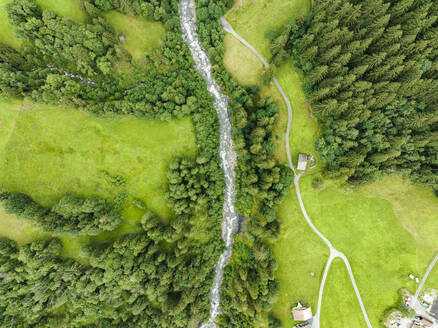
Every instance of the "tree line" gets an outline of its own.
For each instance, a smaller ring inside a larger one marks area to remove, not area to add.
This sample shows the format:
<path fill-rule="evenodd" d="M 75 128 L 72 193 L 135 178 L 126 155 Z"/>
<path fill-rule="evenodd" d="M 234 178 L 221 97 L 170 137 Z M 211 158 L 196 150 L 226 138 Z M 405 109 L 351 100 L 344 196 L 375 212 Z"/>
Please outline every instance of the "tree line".
<path fill-rule="evenodd" d="M 220 327 L 255 327 L 264 324 L 278 295 L 278 284 L 276 280 L 277 263 L 270 249 L 268 241 L 273 240 L 279 235 L 281 223 L 276 219 L 276 207 L 286 195 L 293 180 L 293 174 L 289 168 L 279 163 L 273 156 L 275 150 L 273 130 L 277 121 L 279 108 L 271 99 L 261 97 L 258 86 L 242 86 L 224 69 L 223 60 L 225 49 L 223 40 L 225 33 L 219 23 L 219 19 L 235 2 L 229 1 L 197 0 L 197 20 L 199 37 L 211 60 L 214 74 L 216 79 L 230 99 L 229 106 L 233 128 L 233 138 L 238 159 L 236 170 L 236 183 L 237 191 L 236 208 L 240 214 L 249 218 L 241 235 L 236 236 L 233 248 L 233 256 L 225 270 L 222 288 L 221 308 L 222 312 L 217 321 Z M 281 322 L 272 315 L 269 315 L 269 327 L 278 327 Z"/>
<path fill-rule="evenodd" d="M 178 1 L 98 1 L 81 1 L 88 18 L 84 25 L 43 11 L 32 0 L 13 0 L 8 9 L 10 18 L 23 32 L 18 35 L 25 40 L 22 49 L 0 46 L 0 88 L 2 96 L 27 98 L 37 102 L 71 106 L 95 115 L 115 117 L 125 114 L 147 119 L 169 120 L 190 115 L 194 124 L 200 153 L 194 158 L 176 158 L 169 164 L 168 175 L 169 189 L 165 197 L 177 216 L 168 223 L 147 212 L 141 224 L 146 234 L 122 236 L 112 243 L 87 247 L 84 251 L 90 259 L 90 268 L 83 265 L 76 274 L 81 286 L 90 282 L 87 297 L 75 290 L 61 295 L 58 281 L 46 280 L 51 293 L 38 295 L 45 301 L 37 306 L 40 311 L 33 315 L 5 312 L 4 322 L 25 322 L 30 326 L 42 327 L 70 321 L 73 327 L 92 323 L 95 327 L 137 326 L 146 324 L 150 327 L 194 327 L 208 317 L 210 288 L 212 284 L 214 265 L 223 249 L 220 230 L 222 215 L 224 179 L 219 163 L 219 123 L 204 81 L 194 69 L 193 59 L 181 36 L 178 13 Z M 290 170 L 273 159 L 274 145 L 273 129 L 278 115 L 278 106 L 269 99 L 260 97 L 257 87 L 241 87 L 225 70 L 222 63 L 224 51 L 223 39 L 224 33 L 218 22 L 219 17 L 232 5 L 232 1 L 217 1 L 199 0 L 197 4 L 199 35 L 211 59 L 215 76 L 231 100 L 230 106 L 238 163 L 236 170 L 238 195 L 236 206 L 240 214 L 249 216 L 245 235 L 236 238 L 233 258 L 225 272 L 222 302 L 223 315 L 218 319 L 220 325 L 228 327 L 252 327 L 265 318 L 275 300 L 277 289 L 275 277 L 277 265 L 266 241 L 279 234 L 280 224 L 275 215 L 275 208 L 285 195 L 293 179 Z M 166 29 L 162 47 L 145 58 L 144 64 L 135 63 L 118 43 L 114 32 L 102 14 L 107 10 L 114 10 L 162 21 Z M 102 42 L 101 52 L 87 48 L 87 39 L 94 31 L 105 33 L 107 40 Z M 36 255 L 40 253 L 41 244 L 49 241 L 40 241 L 23 247 L 11 246 L 13 258 L 23 249 L 33 248 Z M 5 293 L 5 304 L 13 303 L 17 307 L 23 300 L 9 288 Z M 129 73 L 119 74 L 116 63 L 129 61 L 131 69 Z M 204 223 L 194 231 L 194 216 L 207 215 Z M 88 53 L 96 51 L 91 60 L 77 57 L 82 53 L 76 49 L 84 49 Z M 91 83 L 63 74 L 61 70 L 96 83 Z M 50 257 L 55 263 L 67 261 L 55 254 Z M 22 278 L 30 279 L 29 285 L 37 284 L 30 273 Z M 29 271 L 27 260 L 16 264 Z M 77 262 L 69 260 L 68 265 L 79 266 Z M 59 267 L 62 272 L 68 271 L 61 263 Z M 245 286 L 238 294 L 234 288 Z M 101 311 L 108 302 L 108 311 Z M 66 54 L 59 55 L 65 48 Z"/>
<path fill-rule="evenodd" d="M 140 223 L 141 233 L 123 235 L 111 242 L 87 245 L 81 252 L 87 257 L 87 264 L 80 263 L 73 259 L 61 256 L 62 244 L 59 239 L 53 238 L 38 240 L 19 247 L 15 242 L 6 238 L 0 238 L 0 323 L 2 327 L 133 327 L 169 327 L 194 328 L 208 317 L 209 293 L 214 273 L 211 263 L 211 254 L 215 252 L 213 243 L 199 244 L 200 234 L 209 232 L 193 226 L 188 215 L 179 216 L 167 223 L 152 212 L 146 211 Z"/>
<path fill-rule="evenodd" d="M 17 97 L 50 104 L 72 106 L 95 115 L 115 118 L 126 114 L 145 119 L 166 120 L 191 116 L 198 145 L 198 154 L 193 158 L 176 158 L 170 163 L 168 172 L 169 188 L 166 197 L 175 215 L 168 223 L 148 211 L 143 217 L 141 224 L 142 233 L 119 236 L 115 241 L 103 244 L 93 242 L 81 251 L 88 260 L 86 265 L 61 257 L 59 240 L 43 240 L 19 247 L 11 241 L 4 241 L 6 251 L 0 276 L 9 278 L 0 282 L 3 296 L 0 313 L 0 325 L 36 327 L 68 326 L 73 327 L 195 327 L 209 317 L 209 294 L 214 275 L 214 265 L 223 249 L 220 226 L 222 215 L 224 179 L 219 163 L 219 126 L 217 116 L 203 79 L 194 69 L 194 64 L 189 50 L 182 39 L 178 13 L 178 1 L 81 1 L 83 8 L 88 15 L 86 23 L 79 23 L 39 9 L 33 0 L 13 0 L 8 7 L 9 14 L 25 35 L 22 49 L 0 46 L 0 91 L 2 97 Z M 103 12 L 110 9 L 163 21 L 166 29 L 162 47 L 144 58 L 144 64 L 134 62 L 118 43 L 115 33 L 105 19 Z M 97 55 L 85 66 L 81 64 L 74 49 L 87 46 L 85 42 L 95 31 L 108 35 L 101 61 Z M 122 74 L 117 70 L 117 64 L 123 61 L 129 63 L 131 70 Z M 64 224 L 71 230 L 79 230 L 77 221 L 70 220 Z M 100 61 L 110 63 L 106 72 L 101 70 Z M 81 79 L 66 75 L 62 71 L 96 83 L 84 83 Z M 58 56 L 64 48 L 71 57 Z"/>
<path fill-rule="evenodd" d="M 87 197 L 87 198 L 71 195 L 67 195 L 63 197 L 51 208 L 47 208 L 34 201 L 30 196 L 20 193 L 0 192 L 0 203 L 7 214 L 14 214 L 19 218 L 29 220 L 34 222 L 41 226 L 45 231 L 58 234 L 67 233 L 85 235 L 97 235 L 105 231 L 111 231 L 117 228 L 121 224 L 122 219 L 110 202 L 101 198 L 95 197 Z"/>
<path fill-rule="evenodd" d="M 278 31 L 271 31 L 266 35 L 271 42 L 272 63 L 278 66 L 291 57 L 305 77 L 303 88 L 322 129 L 315 148 L 327 165 L 327 171 L 334 176 L 341 176 L 353 183 L 374 180 L 388 173 L 399 172 L 413 180 L 423 183 L 438 189 L 438 91 L 438 2 L 429 0 L 384 0 L 358 1 L 325 0 L 316 1 L 311 14 L 289 22 Z"/>
<path fill-rule="evenodd" d="M 58 105 L 72 106 L 98 116 L 111 116 L 127 114 L 146 119 L 167 120 L 184 117 L 197 111 L 206 95 L 196 94 L 197 84 L 203 81 L 191 78 L 194 72 L 188 53 L 180 48 L 183 44 L 179 31 L 179 18 L 174 15 L 176 4 L 165 1 L 142 2 L 136 1 L 80 1 L 82 8 L 87 15 L 86 23 L 82 23 L 60 16 L 52 11 L 42 10 L 34 0 L 11 0 L 6 6 L 10 24 L 15 28 L 17 37 L 23 40 L 23 46 L 16 50 L 4 44 L 0 44 L 0 95 L 4 97 L 26 98 L 36 102 Z M 128 52 L 122 47 L 114 30 L 105 17 L 103 10 L 116 9 L 120 11 L 151 17 L 143 7 L 153 7 L 158 14 L 152 16 L 162 20 L 167 30 L 162 47 L 144 58 L 144 63 L 134 62 Z M 129 70 L 119 71 L 117 65 L 124 62 L 129 63 Z M 94 83 L 84 83 L 85 79 Z"/>
<path fill-rule="evenodd" d="M 179 22 L 177 1 L 146 2 L 134 1 L 82 1 L 82 7 L 89 16 L 89 20 L 84 24 L 60 17 L 52 12 L 42 11 L 33 0 L 13 0 L 8 6 L 8 14 L 12 22 L 19 30 L 18 36 L 27 41 L 22 49 L 16 50 L 3 45 L 0 49 L 0 89 L 5 97 L 25 97 L 37 102 L 73 106 L 99 116 L 132 115 L 143 119 L 166 120 L 185 117 L 191 114 L 199 147 L 199 154 L 196 159 L 187 159 L 195 162 L 198 169 L 198 181 L 201 177 L 208 189 L 209 207 L 217 219 L 221 208 L 218 204 L 222 200 L 223 175 L 219 167 L 218 149 L 219 145 L 218 120 L 203 80 L 193 68 L 193 60 L 181 36 Z M 125 60 L 130 60 L 129 54 L 116 42 L 117 38 L 114 31 L 103 15 L 104 10 L 115 9 L 125 13 L 141 15 L 149 18 L 162 20 L 166 28 L 163 46 L 145 59 L 144 65 L 130 61 L 131 71 L 119 74 L 115 68 L 116 63 Z M 73 74 L 78 74 L 97 83 L 91 85 L 82 81 L 48 68 L 48 64 Z M 74 50 L 80 48 L 95 60 L 84 66 Z M 103 54 L 117 54 L 109 59 L 99 59 L 99 53 L 93 53 L 92 48 L 86 48 L 88 44 L 104 49 Z M 111 62 L 107 72 L 99 71 L 99 62 Z M 190 202 L 189 197 L 184 197 L 180 202 Z M 104 36 L 96 42 L 93 38 L 98 38 L 101 32 Z M 170 193 L 177 188 L 170 183 Z M 152 6 L 157 14 L 150 15 Z M 183 167 L 175 169 L 183 172 Z"/>

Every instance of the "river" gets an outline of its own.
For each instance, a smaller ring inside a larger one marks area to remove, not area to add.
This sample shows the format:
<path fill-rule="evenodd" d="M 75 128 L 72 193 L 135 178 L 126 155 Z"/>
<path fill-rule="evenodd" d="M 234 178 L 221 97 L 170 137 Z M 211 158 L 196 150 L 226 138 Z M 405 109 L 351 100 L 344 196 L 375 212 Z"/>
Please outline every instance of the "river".
<path fill-rule="evenodd" d="M 214 98 L 213 104 L 218 116 L 220 127 L 220 156 L 221 166 L 224 172 L 225 182 L 223 213 L 222 226 L 222 237 L 225 243 L 226 249 L 221 255 L 218 262 L 215 267 L 215 276 L 210 297 L 211 304 L 210 311 L 210 316 L 208 322 L 202 325 L 203 328 L 211 328 L 216 327 L 215 320 L 220 313 L 220 295 L 224 269 L 228 263 L 232 253 L 232 247 L 234 240 L 233 235 L 237 230 L 239 218 L 234 206 L 236 196 L 235 185 L 235 174 L 234 169 L 237 162 L 237 155 L 233 150 L 232 127 L 227 106 L 229 101 L 227 97 L 221 93 L 220 87 L 216 82 L 212 74 L 210 61 L 198 38 L 196 20 L 196 8 L 194 0 L 181 0 L 179 6 L 179 11 L 184 40 L 187 44 L 190 50 L 195 63 L 195 69 L 202 75 L 206 82 L 208 90 Z"/>

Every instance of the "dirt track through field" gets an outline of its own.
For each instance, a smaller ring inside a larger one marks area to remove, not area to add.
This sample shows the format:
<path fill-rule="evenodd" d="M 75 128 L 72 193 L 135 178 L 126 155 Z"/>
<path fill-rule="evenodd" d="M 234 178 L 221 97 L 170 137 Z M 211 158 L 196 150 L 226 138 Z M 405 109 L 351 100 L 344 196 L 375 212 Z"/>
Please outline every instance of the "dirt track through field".
<path fill-rule="evenodd" d="M 289 165 L 295 176 L 294 183 L 298 199 L 302 213 L 308 224 L 316 234 L 320 237 L 330 250 L 330 255 L 327 263 L 324 272 L 319 291 L 317 311 L 312 320 L 312 328 L 320 328 L 320 318 L 324 289 L 330 267 L 334 259 L 339 258 L 345 263 L 358 300 L 363 314 L 363 316 L 368 328 L 373 328 L 370 322 L 356 282 L 354 276 L 352 269 L 347 257 L 341 252 L 334 248 L 330 241 L 318 230 L 309 217 L 305 208 L 301 195 L 299 185 L 299 181 L 304 172 L 297 174 L 291 158 L 290 147 L 290 133 L 292 121 L 292 106 L 286 94 L 274 76 L 273 81 L 285 101 L 288 111 L 288 123 L 286 135 L 286 148 Z M 231 34 L 252 51 L 256 55 L 266 68 L 270 68 L 267 62 L 256 49 L 238 34 L 234 30 L 229 22 L 222 16 L 221 21 L 223 29 L 227 32 Z"/>

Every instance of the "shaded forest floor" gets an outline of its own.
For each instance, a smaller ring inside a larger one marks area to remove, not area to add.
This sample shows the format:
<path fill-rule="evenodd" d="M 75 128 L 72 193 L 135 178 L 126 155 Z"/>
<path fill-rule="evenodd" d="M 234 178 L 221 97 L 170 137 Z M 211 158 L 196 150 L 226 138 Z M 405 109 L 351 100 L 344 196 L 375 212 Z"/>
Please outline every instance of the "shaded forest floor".
<path fill-rule="evenodd" d="M 379 328 L 383 312 L 398 301 L 398 288 L 407 287 L 415 292 L 416 284 L 407 277 L 411 272 L 420 278 L 438 250 L 434 238 L 438 233 L 438 202 L 431 189 L 421 185 L 413 184 L 396 176 L 352 190 L 342 186 L 340 182 L 325 179 L 322 187 L 315 189 L 311 182 L 320 175 L 321 169 L 320 164 L 300 180 L 303 199 L 310 216 L 316 225 L 333 243 L 336 248 L 345 253 L 349 258 L 372 325 Z M 329 251 L 307 225 L 300 211 L 293 186 L 278 210 L 278 217 L 283 222 L 280 238 L 272 245 L 279 265 L 278 277 L 280 284 L 280 295 L 273 311 L 287 327 L 293 325 L 290 309 L 299 300 L 308 301 L 316 311 L 320 280 Z M 257 49 L 265 58 L 269 59 L 269 45 L 264 35 L 268 30 L 278 28 L 289 20 L 309 10 L 310 4 L 309 0 L 266 1 L 240 0 L 226 17 L 237 32 Z M 293 106 L 293 123 L 290 142 L 293 159 L 295 164 L 299 153 L 310 153 L 317 157 L 314 145 L 319 133 L 317 120 L 309 118 L 309 109 L 301 88 L 301 77 L 294 69 L 292 61 L 288 61 L 277 70 L 277 79 L 287 94 Z M 330 272 L 323 301 L 321 322 L 323 327 L 339 327 L 340 322 L 348 323 L 349 327 L 359 328 L 365 325 L 345 268 L 336 262 Z M 259 77 L 263 66 L 250 51 L 228 34 L 225 40 L 226 51 L 225 62 L 226 69 L 243 84 L 260 84 Z M 284 141 L 287 122 L 287 110 L 277 90 L 272 86 L 267 87 L 261 86 L 262 94 L 270 96 L 279 103 L 281 112 L 276 134 L 280 136 L 276 143 L 276 157 L 286 164 Z M 438 286 L 438 270 L 434 270 L 425 287 Z M 344 311 L 337 311 L 341 303 Z"/>

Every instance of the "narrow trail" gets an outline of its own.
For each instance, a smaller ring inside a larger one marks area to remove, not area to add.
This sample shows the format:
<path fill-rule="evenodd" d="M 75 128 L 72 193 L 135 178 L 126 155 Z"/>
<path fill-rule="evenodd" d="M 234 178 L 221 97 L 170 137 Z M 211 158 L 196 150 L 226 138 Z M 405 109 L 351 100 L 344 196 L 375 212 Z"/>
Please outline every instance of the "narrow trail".
<path fill-rule="evenodd" d="M 297 174 L 294 167 L 291 157 L 290 148 L 290 134 L 292 119 L 292 106 L 287 96 L 275 77 L 274 76 L 273 81 L 285 101 L 288 111 L 288 123 L 286 135 L 286 148 L 289 165 L 295 176 L 294 181 L 296 192 L 302 213 L 308 224 L 316 234 L 320 237 L 330 250 L 330 255 L 325 268 L 319 291 L 317 311 L 312 321 L 312 328 L 320 328 L 320 320 L 323 294 L 325 285 L 331 265 L 334 259 L 339 258 L 345 263 L 358 300 L 363 314 L 363 316 L 368 328 L 372 328 L 367 313 L 354 277 L 352 269 L 347 257 L 341 252 L 334 248 L 330 241 L 318 230 L 309 217 L 305 208 L 301 195 L 299 185 L 299 181 L 304 172 Z M 225 31 L 231 34 L 254 53 L 267 69 L 269 65 L 267 62 L 256 49 L 238 34 L 234 30 L 229 22 L 223 17 L 220 19 L 222 27 Z"/>
<path fill-rule="evenodd" d="M 418 298 L 422 290 L 427 279 L 434 267 L 438 261 L 438 254 L 437 254 L 434 259 L 433 259 L 426 272 L 421 281 L 420 285 L 419 285 L 415 294 L 415 299 L 418 300 Z"/>

